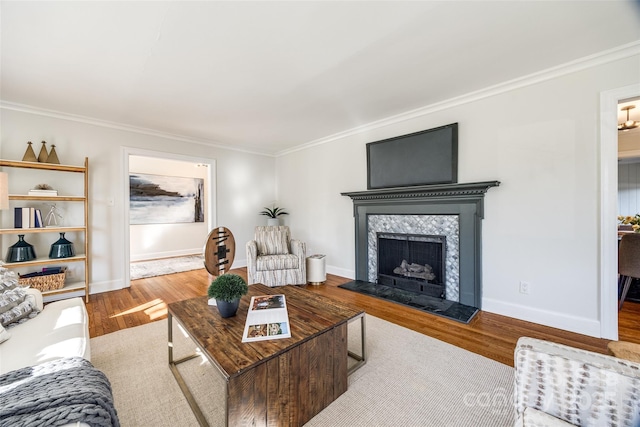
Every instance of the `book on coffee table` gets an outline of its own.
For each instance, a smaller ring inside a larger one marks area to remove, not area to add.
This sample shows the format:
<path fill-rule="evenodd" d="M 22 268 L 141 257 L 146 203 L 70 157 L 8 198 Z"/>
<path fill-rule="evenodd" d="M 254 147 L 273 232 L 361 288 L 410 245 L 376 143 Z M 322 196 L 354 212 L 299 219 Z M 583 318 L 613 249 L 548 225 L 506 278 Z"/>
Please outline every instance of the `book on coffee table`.
<path fill-rule="evenodd" d="M 279 294 L 277 295 L 271 295 L 253 296 L 250 302 L 243 334 L 242 342 L 250 342 L 275 339 L 287 338 L 291 337 L 288 314 L 286 303 L 285 295 Z"/>

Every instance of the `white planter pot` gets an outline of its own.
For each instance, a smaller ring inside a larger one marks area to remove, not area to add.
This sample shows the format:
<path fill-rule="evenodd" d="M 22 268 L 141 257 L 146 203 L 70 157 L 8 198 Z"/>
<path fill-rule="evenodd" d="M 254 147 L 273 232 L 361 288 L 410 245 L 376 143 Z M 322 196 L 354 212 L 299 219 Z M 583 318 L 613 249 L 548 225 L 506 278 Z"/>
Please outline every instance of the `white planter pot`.
<path fill-rule="evenodd" d="M 267 225 L 270 226 L 279 226 L 280 224 L 280 219 L 276 218 L 268 218 L 267 221 Z"/>

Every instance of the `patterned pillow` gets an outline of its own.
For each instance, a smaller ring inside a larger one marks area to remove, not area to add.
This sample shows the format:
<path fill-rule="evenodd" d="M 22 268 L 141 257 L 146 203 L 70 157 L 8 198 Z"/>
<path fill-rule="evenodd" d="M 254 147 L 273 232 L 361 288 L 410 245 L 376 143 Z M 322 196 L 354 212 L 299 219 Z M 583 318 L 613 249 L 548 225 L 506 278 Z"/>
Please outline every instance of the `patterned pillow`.
<path fill-rule="evenodd" d="M 255 238 L 259 255 L 282 255 L 289 254 L 288 241 L 288 227 L 284 226 L 277 226 L 275 227 L 256 227 Z"/>
<path fill-rule="evenodd" d="M 0 293 L 1 293 L 7 290 L 12 289 L 18 286 L 18 280 L 17 276 L 14 272 L 0 266 Z"/>
<path fill-rule="evenodd" d="M 36 316 L 39 312 L 33 298 L 27 298 L 26 289 L 19 286 L 5 291 L 0 294 L 0 324 L 5 327 L 14 326 Z"/>

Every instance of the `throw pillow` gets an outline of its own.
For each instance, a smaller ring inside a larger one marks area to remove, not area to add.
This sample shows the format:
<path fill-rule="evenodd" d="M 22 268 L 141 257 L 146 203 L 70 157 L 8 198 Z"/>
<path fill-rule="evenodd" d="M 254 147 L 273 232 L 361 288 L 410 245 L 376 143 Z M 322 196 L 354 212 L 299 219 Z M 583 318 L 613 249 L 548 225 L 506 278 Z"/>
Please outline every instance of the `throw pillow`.
<path fill-rule="evenodd" d="M 267 227 L 264 229 L 256 231 L 256 236 L 257 247 L 259 255 L 282 255 L 289 254 L 288 241 L 288 233 L 286 228 L 272 227 Z"/>
<path fill-rule="evenodd" d="M 0 294 L 6 290 L 12 289 L 18 286 L 18 281 L 17 276 L 14 272 L 9 270 L 5 268 L 0 268 Z"/>
<path fill-rule="evenodd" d="M 11 336 L 11 335 L 0 323 L 0 343 L 4 343 L 3 342 L 8 340 Z"/>
<path fill-rule="evenodd" d="M 6 290 L 0 294 L 0 324 L 5 327 L 10 325 L 13 326 L 36 316 L 39 312 L 32 298 L 27 298 L 26 289 L 19 287 L 17 287 L 12 289 Z"/>

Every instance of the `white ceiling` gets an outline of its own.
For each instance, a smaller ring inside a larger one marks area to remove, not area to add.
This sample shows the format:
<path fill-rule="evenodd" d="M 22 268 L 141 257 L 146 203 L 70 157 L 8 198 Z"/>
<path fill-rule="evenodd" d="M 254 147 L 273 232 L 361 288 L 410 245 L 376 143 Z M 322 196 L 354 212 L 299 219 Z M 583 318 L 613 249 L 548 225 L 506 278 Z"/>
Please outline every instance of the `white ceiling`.
<path fill-rule="evenodd" d="M 293 1 L 57 2 L 1 1 L 1 101 L 180 135 L 213 144 L 272 154 L 354 128 L 640 40 L 640 3 L 632 1 L 440 1 Z"/>

